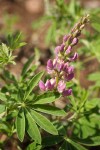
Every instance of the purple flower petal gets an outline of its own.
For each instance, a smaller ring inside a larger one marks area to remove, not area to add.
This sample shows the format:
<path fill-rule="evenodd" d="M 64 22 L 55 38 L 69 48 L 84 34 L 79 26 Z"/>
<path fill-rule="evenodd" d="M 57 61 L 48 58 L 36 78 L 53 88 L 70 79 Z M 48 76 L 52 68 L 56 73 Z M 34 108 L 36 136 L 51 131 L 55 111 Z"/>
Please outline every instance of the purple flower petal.
<path fill-rule="evenodd" d="M 69 68 L 68 66 L 68 74 L 70 74 L 74 72 L 74 66 L 70 66 Z"/>
<path fill-rule="evenodd" d="M 70 35 L 65 35 L 63 38 L 63 42 L 66 42 L 68 40 L 69 36 Z"/>
<path fill-rule="evenodd" d="M 50 58 L 47 62 L 47 67 L 52 70 L 53 68 L 53 63 L 51 59 Z"/>
<path fill-rule="evenodd" d="M 55 69 L 56 67 L 58 58 L 57 58 L 53 60 L 53 65 Z"/>
<path fill-rule="evenodd" d="M 66 87 L 66 86 L 65 82 L 61 80 L 62 81 L 59 81 L 57 88 L 59 93 L 62 93 Z"/>
<path fill-rule="evenodd" d="M 55 49 L 55 53 L 57 56 L 60 50 L 60 46 L 57 46 Z"/>
<path fill-rule="evenodd" d="M 72 44 L 71 42 L 72 46 L 76 45 L 78 42 L 78 38 L 75 37 L 72 42 Z"/>
<path fill-rule="evenodd" d="M 51 90 L 51 85 L 50 80 L 47 80 L 45 84 L 47 90 Z"/>
<path fill-rule="evenodd" d="M 70 73 L 72 74 L 68 74 L 67 79 L 69 81 L 73 79 L 74 75 L 74 73 Z"/>
<path fill-rule="evenodd" d="M 71 52 L 72 48 L 71 46 L 68 46 L 67 51 L 66 49 L 66 54 L 69 54 Z"/>
<path fill-rule="evenodd" d="M 60 52 L 63 52 L 64 50 L 65 44 L 61 44 L 60 48 Z"/>
<path fill-rule="evenodd" d="M 63 70 L 66 72 L 68 71 L 69 63 L 68 62 L 64 64 Z"/>
<path fill-rule="evenodd" d="M 62 96 L 68 96 L 72 94 L 72 89 L 67 89 L 69 90 L 64 90 L 62 94 L 64 95 Z"/>
<path fill-rule="evenodd" d="M 57 64 L 57 70 L 61 72 L 63 70 L 64 66 L 64 62 L 62 61 L 58 63 Z"/>
<path fill-rule="evenodd" d="M 45 83 L 44 85 L 43 81 L 40 81 L 39 84 L 39 88 L 44 91 L 46 90 Z"/>
<path fill-rule="evenodd" d="M 70 58 L 70 61 L 75 61 L 78 57 L 78 53 L 75 52 L 74 56 Z"/>
<path fill-rule="evenodd" d="M 54 88 L 56 81 L 55 83 L 55 79 L 49 79 L 51 80 L 47 80 L 45 84 L 47 90 L 52 90 Z"/>

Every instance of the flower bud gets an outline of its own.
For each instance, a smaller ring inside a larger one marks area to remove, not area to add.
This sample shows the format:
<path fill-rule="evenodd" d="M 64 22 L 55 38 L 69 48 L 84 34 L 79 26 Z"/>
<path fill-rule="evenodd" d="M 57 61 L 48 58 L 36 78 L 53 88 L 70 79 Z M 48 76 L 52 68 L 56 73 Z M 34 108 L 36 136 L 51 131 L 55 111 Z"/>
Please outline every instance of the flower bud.
<path fill-rule="evenodd" d="M 80 26 L 80 30 L 81 30 L 86 26 L 84 24 Z"/>
<path fill-rule="evenodd" d="M 72 41 L 71 45 L 73 46 L 77 44 L 78 42 L 78 38 L 75 37 Z"/>
<path fill-rule="evenodd" d="M 67 51 L 66 49 L 66 54 L 69 54 L 71 52 L 72 48 L 71 46 L 68 46 Z"/>
<path fill-rule="evenodd" d="M 57 55 L 58 54 L 60 50 L 60 46 L 57 46 L 55 49 L 55 54 Z"/>
<path fill-rule="evenodd" d="M 69 36 L 70 35 L 65 35 L 63 38 L 63 42 L 66 42 L 68 40 Z"/>
<path fill-rule="evenodd" d="M 65 44 L 61 44 L 60 48 L 60 52 L 63 52 L 64 50 Z"/>

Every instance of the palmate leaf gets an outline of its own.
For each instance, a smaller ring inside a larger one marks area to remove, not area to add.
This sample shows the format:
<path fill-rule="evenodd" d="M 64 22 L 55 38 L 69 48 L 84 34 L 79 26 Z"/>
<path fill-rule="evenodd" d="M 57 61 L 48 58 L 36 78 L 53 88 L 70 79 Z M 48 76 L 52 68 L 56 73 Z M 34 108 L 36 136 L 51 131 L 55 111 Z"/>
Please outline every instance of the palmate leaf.
<path fill-rule="evenodd" d="M 21 42 L 21 32 L 17 32 L 15 36 L 9 34 L 7 38 L 8 44 L 11 50 L 16 50 L 14 49 L 19 48 L 27 44 L 25 42 Z"/>
<path fill-rule="evenodd" d="M 30 113 L 26 108 L 25 111 L 25 115 L 27 123 L 26 126 L 26 130 L 32 139 L 36 141 L 37 143 L 41 144 L 41 136 L 38 128 L 35 122 L 35 121 Z"/>
<path fill-rule="evenodd" d="M 21 142 L 23 141 L 25 132 L 25 121 L 24 110 L 21 108 L 18 113 L 17 117 L 16 118 L 16 125 L 17 133 L 18 137 Z"/>
<path fill-rule="evenodd" d="M 40 104 L 35 104 L 34 106 L 33 104 L 33 109 L 35 109 L 36 110 L 44 113 L 53 115 L 58 116 L 65 116 L 66 114 L 67 113 L 63 110 L 53 106 L 47 105 L 43 104 L 45 105 L 42 104 L 38 105 Z"/>
<path fill-rule="evenodd" d="M 30 81 L 28 85 L 24 96 L 24 100 L 26 100 L 31 92 L 32 92 L 33 88 L 37 85 L 43 74 L 43 72 L 40 72 L 34 76 Z"/>
<path fill-rule="evenodd" d="M 60 94 L 56 92 L 47 92 L 38 96 L 37 97 L 34 103 L 35 104 L 45 104 L 53 102 L 58 98 L 60 97 Z"/>
<path fill-rule="evenodd" d="M 30 113 L 37 124 L 43 129 L 51 134 L 56 135 L 58 134 L 58 131 L 57 130 L 53 125 L 47 118 L 42 115 L 31 109 L 30 108 Z"/>

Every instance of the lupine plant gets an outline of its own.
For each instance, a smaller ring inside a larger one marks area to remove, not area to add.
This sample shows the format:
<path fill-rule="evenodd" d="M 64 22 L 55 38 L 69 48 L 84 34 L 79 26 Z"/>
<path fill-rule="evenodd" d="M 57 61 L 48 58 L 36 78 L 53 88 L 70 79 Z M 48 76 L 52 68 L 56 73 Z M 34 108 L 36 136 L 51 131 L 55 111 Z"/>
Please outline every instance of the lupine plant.
<path fill-rule="evenodd" d="M 74 77 L 74 64 L 78 57 L 78 53 L 73 49 L 78 43 L 80 39 L 81 32 L 85 26 L 89 21 L 89 15 L 84 15 L 80 20 L 74 27 L 68 35 L 64 35 L 63 41 L 60 45 L 55 48 L 55 58 L 47 60 L 47 65 L 46 69 L 48 74 L 50 75 L 48 79 L 42 80 L 41 79 L 44 73 L 44 71 L 37 73 L 37 66 L 31 63 L 35 60 L 33 55 L 26 63 L 23 68 L 20 76 L 18 79 L 10 72 L 8 70 L 6 66 L 9 63 L 14 63 L 15 56 L 12 55 L 12 51 L 26 44 L 20 41 L 20 35 L 15 36 L 17 37 L 8 36 L 8 44 L 2 44 L 0 48 L 0 56 L 1 74 L 1 78 L 5 83 L 0 90 L 0 131 L 5 134 L 10 138 L 14 139 L 13 138 L 16 133 L 18 138 L 20 142 L 24 142 L 25 138 L 29 139 L 30 143 L 26 149 L 27 150 L 36 150 L 49 149 L 49 147 L 54 147 L 54 149 L 65 150 L 85 150 L 89 149 L 88 146 L 93 146 L 100 145 L 100 137 L 98 131 L 100 131 L 100 126 L 97 121 L 100 119 L 99 113 L 100 105 L 98 99 L 90 100 L 87 91 L 83 89 L 78 89 L 78 86 L 73 83 Z M 56 106 L 56 99 L 64 99 L 66 103 L 63 109 Z M 4 143 L 1 143 L 1 148 L 4 148 Z M 85 128 L 84 129 L 84 125 L 89 126 Z M 91 131 L 90 128 L 95 129 Z M 76 88 L 72 87 L 76 86 Z M 87 129 L 87 131 L 84 130 Z"/>

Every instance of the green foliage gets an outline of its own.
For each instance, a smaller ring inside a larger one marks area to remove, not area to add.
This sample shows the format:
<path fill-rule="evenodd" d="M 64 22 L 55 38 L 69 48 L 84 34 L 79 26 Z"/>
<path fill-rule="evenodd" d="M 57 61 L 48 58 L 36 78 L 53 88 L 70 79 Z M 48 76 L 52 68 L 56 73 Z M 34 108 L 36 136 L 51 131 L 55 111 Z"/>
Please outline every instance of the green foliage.
<path fill-rule="evenodd" d="M 25 121 L 24 110 L 21 108 L 18 113 L 17 117 L 16 118 L 16 126 L 18 137 L 20 140 L 22 142 L 24 138 L 25 130 Z"/>
<path fill-rule="evenodd" d="M 27 123 L 26 121 L 27 125 L 26 123 L 26 130 L 32 139 L 36 141 L 37 143 L 41 144 L 41 136 L 38 128 L 32 116 L 29 111 L 26 110 L 25 113 Z"/>
<path fill-rule="evenodd" d="M 84 14 L 84 10 L 80 5 L 79 1 L 72 0 L 67 4 L 66 2 L 66 5 L 64 0 L 56 0 L 54 5 L 53 6 L 50 2 L 50 0 L 46 0 L 45 5 L 45 13 L 43 17 L 39 18 L 40 19 L 36 21 L 36 22 L 32 24 L 33 29 L 40 28 L 40 26 L 44 26 L 46 22 L 49 22 L 50 23 L 50 27 L 48 28 L 47 33 L 45 38 L 46 44 L 50 46 L 51 44 L 55 46 L 55 45 L 59 40 L 60 37 L 65 34 L 65 30 L 67 34 L 68 32 L 78 19 Z M 66 27 L 67 25 L 67 29 Z M 55 32 L 56 30 L 56 34 Z"/>
<path fill-rule="evenodd" d="M 8 45 L 7 45 L 3 43 L 0 45 L 0 67 L 2 67 L 10 63 L 15 64 L 14 58 L 17 56 L 13 56 L 12 52 L 16 49 L 21 47 L 27 44 L 25 42 L 21 42 L 21 33 L 17 33 L 15 36 L 9 35 L 8 34 L 7 41 L 8 41 Z"/>

